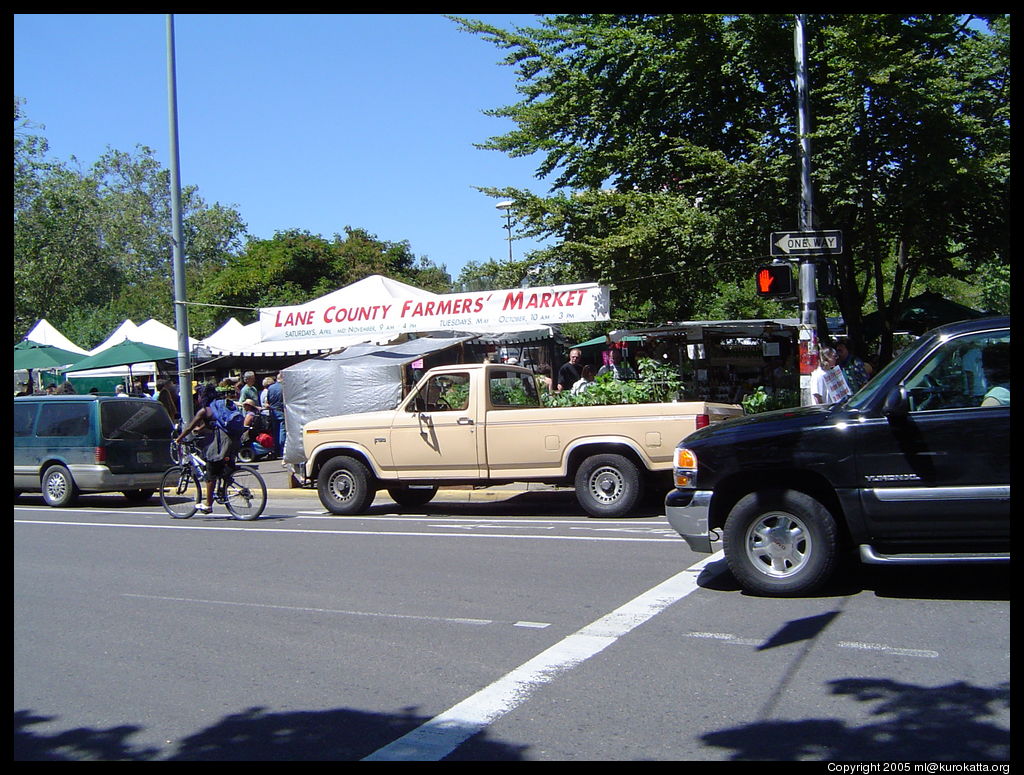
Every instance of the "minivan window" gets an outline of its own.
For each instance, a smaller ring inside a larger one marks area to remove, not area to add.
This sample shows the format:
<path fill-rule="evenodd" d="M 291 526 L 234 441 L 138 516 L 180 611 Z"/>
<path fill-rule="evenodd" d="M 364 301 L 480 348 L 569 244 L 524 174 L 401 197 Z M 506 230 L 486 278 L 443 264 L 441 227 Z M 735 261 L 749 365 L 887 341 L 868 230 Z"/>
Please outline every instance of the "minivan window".
<path fill-rule="evenodd" d="M 87 435 L 89 430 L 89 404 L 81 403 L 60 403 L 44 403 L 41 408 L 37 428 L 36 435 L 40 437 L 81 437 Z"/>
<path fill-rule="evenodd" d="M 155 401 L 106 401 L 101 403 L 101 427 L 103 437 L 107 439 L 170 439 L 172 432 L 171 421 L 163 405 Z"/>
<path fill-rule="evenodd" d="M 13 425 L 15 437 L 25 437 L 32 435 L 33 425 L 37 409 L 37 404 L 21 403 L 15 402 L 14 407 Z"/>

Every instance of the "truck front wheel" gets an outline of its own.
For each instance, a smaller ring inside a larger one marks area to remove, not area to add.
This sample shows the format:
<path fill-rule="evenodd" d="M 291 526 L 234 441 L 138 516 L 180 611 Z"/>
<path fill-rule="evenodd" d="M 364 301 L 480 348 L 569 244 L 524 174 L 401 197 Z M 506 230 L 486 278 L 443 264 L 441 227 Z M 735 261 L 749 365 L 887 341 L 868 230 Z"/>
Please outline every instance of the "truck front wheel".
<path fill-rule="evenodd" d="M 807 494 L 793 490 L 767 490 L 748 494 L 735 505 L 726 520 L 723 531 L 724 552 L 730 570 L 744 588 L 755 593 L 773 596 L 790 596 L 810 593 L 825 583 L 834 570 L 838 552 L 838 531 L 834 517 L 822 504 Z"/>
<path fill-rule="evenodd" d="M 363 513 L 373 501 L 375 494 L 369 469 L 360 461 L 347 457 L 334 457 L 321 468 L 317 478 L 318 494 L 323 505 L 331 512 L 338 515 L 353 515 Z"/>
<path fill-rule="evenodd" d="M 575 489 L 578 502 L 591 516 L 611 518 L 624 516 L 632 511 L 642 496 L 643 486 L 638 467 L 627 458 L 616 454 L 601 454 L 587 458 L 578 469 L 575 479 Z"/>

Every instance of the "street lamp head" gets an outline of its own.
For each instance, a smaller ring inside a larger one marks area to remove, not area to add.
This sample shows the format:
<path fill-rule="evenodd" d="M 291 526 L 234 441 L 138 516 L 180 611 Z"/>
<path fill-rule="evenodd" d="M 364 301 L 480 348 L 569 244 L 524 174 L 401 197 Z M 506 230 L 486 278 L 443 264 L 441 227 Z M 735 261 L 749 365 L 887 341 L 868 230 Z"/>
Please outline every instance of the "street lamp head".
<path fill-rule="evenodd" d="M 514 202 L 513 200 L 506 200 L 496 204 L 495 206 L 497 209 L 508 210 L 513 206 Z"/>

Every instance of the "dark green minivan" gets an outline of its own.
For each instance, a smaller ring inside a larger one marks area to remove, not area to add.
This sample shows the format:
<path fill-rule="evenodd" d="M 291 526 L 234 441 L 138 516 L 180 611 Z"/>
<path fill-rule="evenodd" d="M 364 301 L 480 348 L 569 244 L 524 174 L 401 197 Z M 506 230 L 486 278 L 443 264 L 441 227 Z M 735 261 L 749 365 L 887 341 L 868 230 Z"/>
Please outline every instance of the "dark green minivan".
<path fill-rule="evenodd" d="M 122 398 L 81 395 L 15 397 L 14 402 L 14 495 L 24 492 L 40 492 L 49 506 L 62 507 L 71 504 L 79 492 L 123 492 L 131 501 L 144 502 L 159 487 L 162 475 L 172 464 L 170 453 L 172 422 L 161 402 L 143 398 Z"/>

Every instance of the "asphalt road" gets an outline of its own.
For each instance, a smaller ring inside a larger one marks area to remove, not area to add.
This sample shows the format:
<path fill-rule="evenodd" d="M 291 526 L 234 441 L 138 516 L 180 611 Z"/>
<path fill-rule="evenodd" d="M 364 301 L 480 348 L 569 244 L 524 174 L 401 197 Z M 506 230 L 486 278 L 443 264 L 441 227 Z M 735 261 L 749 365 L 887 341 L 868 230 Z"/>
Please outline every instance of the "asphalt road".
<path fill-rule="evenodd" d="M 589 520 L 565 493 L 541 490 L 499 500 L 480 491 L 402 511 L 382 495 L 364 518 L 329 517 L 313 495 L 274 495 L 263 518 L 250 524 L 215 516 L 172 521 L 157 505 L 130 506 L 117 496 L 84 496 L 73 509 L 51 509 L 25 494 L 14 505 L 14 758 L 22 760 L 684 760 L 951 761 L 1004 760 L 1009 758 L 1010 580 L 1008 567 L 851 568 L 821 595 L 791 600 L 760 599 L 740 592 L 719 557 L 694 555 L 658 514 L 619 520 Z"/>

